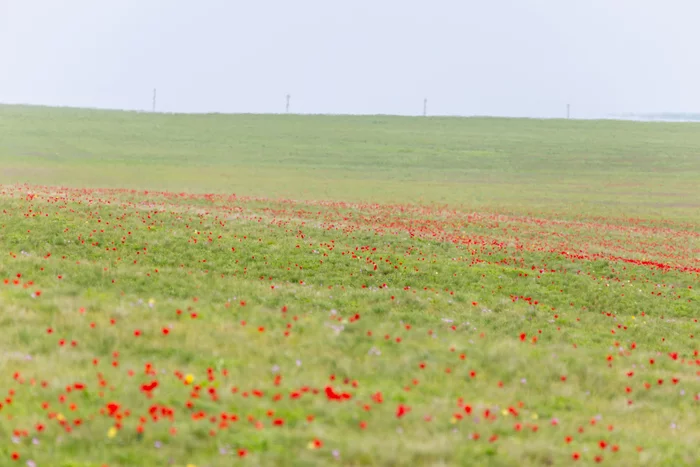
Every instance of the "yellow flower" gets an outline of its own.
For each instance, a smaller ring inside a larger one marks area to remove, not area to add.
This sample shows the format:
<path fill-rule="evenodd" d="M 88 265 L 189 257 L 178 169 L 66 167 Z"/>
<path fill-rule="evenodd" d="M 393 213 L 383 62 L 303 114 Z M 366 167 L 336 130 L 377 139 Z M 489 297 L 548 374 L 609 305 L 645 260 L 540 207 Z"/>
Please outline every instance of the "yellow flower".
<path fill-rule="evenodd" d="M 56 417 L 58 421 L 64 421 L 65 419 L 64 415 L 60 413 L 59 412 Z"/>
<path fill-rule="evenodd" d="M 532 417 L 533 421 L 534 420 L 538 419 L 538 415 L 535 413 L 533 413 L 531 417 Z"/>
<path fill-rule="evenodd" d="M 505 409 L 502 410 L 502 415 L 504 416 L 508 416 L 508 414 L 509 412 Z"/>
<path fill-rule="evenodd" d="M 117 429 L 115 427 L 111 427 L 108 431 L 107 435 L 109 438 L 113 438 L 115 437 L 117 433 Z"/>
<path fill-rule="evenodd" d="M 192 374 L 187 374 L 185 377 L 185 384 L 189 385 L 190 384 L 193 382 L 194 378 Z"/>
<path fill-rule="evenodd" d="M 187 464 L 187 466 L 185 467 L 197 467 L 196 465 L 192 464 Z"/>
<path fill-rule="evenodd" d="M 457 423 L 457 419 L 456 417 L 452 417 L 450 421 L 453 424 Z"/>

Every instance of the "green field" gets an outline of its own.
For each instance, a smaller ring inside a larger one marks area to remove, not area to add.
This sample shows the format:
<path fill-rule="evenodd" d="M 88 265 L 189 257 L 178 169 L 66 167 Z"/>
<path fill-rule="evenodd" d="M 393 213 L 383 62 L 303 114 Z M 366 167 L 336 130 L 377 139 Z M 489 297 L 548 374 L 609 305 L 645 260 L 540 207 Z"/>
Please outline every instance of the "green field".
<path fill-rule="evenodd" d="M 219 115 L 167 115 L 127 112 L 0 106 L 0 182 L 125 188 L 212 193 L 232 193 L 270 198 L 319 199 L 380 202 L 439 203 L 498 211 L 596 214 L 700 220 L 700 133 L 696 124 L 550 120 L 323 116 Z"/>
<path fill-rule="evenodd" d="M 700 427 L 700 128 L 696 124 L 545 120 L 267 115 L 169 115 L 0 105 L 0 435 L 0 465 L 79 467 L 95 466 L 366 465 L 699 465 Z"/>

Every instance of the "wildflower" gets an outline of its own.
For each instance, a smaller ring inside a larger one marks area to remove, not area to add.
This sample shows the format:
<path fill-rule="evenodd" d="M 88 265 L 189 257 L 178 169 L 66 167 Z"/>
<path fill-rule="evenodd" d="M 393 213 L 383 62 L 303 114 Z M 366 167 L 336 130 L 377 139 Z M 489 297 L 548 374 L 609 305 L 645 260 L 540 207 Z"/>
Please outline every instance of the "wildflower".
<path fill-rule="evenodd" d="M 410 407 L 406 406 L 402 404 L 399 404 L 396 410 L 396 417 L 399 418 L 403 417 L 406 414 L 410 411 Z"/>
<path fill-rule="evenodd" d="M 108 430 L 107 435 L 109 438 L 113 438 L 115 437 L 117 433 L 117 429 L 114 427 L 112 427 Z"/>
<path fill-rule="evenodd" d="M 323 444 L 322 441 L 316 438 L 308 444 L 307 447 L 308 449 L 313 450 L 319 449 L 321 448 Z"/>

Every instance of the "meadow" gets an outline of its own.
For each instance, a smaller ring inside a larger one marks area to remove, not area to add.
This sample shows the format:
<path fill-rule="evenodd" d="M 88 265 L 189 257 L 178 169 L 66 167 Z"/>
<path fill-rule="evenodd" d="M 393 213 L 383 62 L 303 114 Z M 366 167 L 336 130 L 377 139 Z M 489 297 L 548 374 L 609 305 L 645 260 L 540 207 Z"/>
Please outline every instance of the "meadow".
<path fill-rule="evenodd" d="M 238 465 L 698 465 L 700 428 L 700 134 L 695 123 L 272 115 L 173 115 L 0 105 L 0 460 L 0 464 L 62 467 L 164 465 L 205 467 Z"/>

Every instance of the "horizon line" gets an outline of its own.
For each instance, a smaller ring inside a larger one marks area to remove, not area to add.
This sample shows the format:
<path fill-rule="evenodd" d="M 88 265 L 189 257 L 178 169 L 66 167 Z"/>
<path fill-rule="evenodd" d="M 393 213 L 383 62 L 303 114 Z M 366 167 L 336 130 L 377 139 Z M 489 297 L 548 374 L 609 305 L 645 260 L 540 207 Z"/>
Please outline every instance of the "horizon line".
<path fill-rule="evenodd" d="M 107 107 L 92 107 L 82 106 L 0 102 L 0 106 L 80 110 L 162 115 L 193 116 L 247 116 L 251 115 L 258 116 L 308 116 L 351 117 L 382 117 L 405 118 L 453 118 L 476 119 L 506 119 L 529 120 L 574 120 L 587 121 L 606 120 L 652 122 L 685 123 L 700 122 L 700 112 L 674 112 L 670 111 L 660 112 L 635 113 L 631 112 L 610 114 L 606 116 L 588 117 L 538 117 L 477 114 L 470 115 L 456 114 L 434 114 L 426 115 L 416 114 L 412 115 L 408 114 L 377 113 L 371 114 L 352 113 L 300 112 L 220 112 L 214 111 L 198 112 L 156 111 L 141 109 L 134 109 Z M 681 118 L 685 116 L 685 117 L 695 117 L 687 120 Z M 674 116 L 681 117 L 675 120 Z"/>

